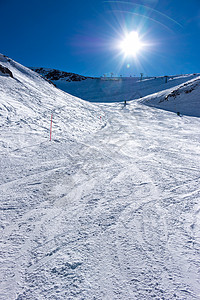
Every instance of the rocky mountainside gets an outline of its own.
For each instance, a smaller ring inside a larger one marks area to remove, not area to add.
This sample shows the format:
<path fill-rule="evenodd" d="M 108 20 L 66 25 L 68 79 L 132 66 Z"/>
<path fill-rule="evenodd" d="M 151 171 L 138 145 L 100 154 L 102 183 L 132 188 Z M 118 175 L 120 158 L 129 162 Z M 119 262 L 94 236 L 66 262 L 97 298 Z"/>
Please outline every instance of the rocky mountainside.
<path fill-rule="evenodd" d="M 45 78 L 51 81 L 56 81 L 61 80 L 69 82 L 74 81 L 81 81 L 92 77 L 87 77 L 73 73 L 57 70 L 56 69 L 42 68 L 43 67 L 39 68 L 31 67 L 30 69 L 36 72 L 41 75 Z"/>
<path fill-rule="evenodd" d="M 11 71 L 6 67 L 4 67 L 4 66 L 0 64 L 0 75 L 3 76 L 9 76 L 13 78 L 13 75 Z M 4 56 L 5 58 L 7 57 L 5 56 Z"/>

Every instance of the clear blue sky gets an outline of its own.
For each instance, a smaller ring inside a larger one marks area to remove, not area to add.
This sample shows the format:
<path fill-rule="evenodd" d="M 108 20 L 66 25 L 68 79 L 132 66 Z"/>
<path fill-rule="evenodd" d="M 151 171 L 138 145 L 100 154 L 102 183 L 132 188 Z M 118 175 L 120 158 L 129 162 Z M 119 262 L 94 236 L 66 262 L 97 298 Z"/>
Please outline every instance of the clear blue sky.
<path fill-rule="evenodd" d="M 106 2 L 99 0 L 6 0 L 0 0 L 0 26 L 1 30 L 0 39 L 0 52 L 27 66 L 55 68 L 84 75 L 97 76 L 112 72 L 119 75 L 137 75 L 141 72 L 150 76 L 200 72 L 200 0 L 134 0 Z M 126 32 L 137 31 L 145 46 L 135 57 L 124 57 L 117 45 Z"/>

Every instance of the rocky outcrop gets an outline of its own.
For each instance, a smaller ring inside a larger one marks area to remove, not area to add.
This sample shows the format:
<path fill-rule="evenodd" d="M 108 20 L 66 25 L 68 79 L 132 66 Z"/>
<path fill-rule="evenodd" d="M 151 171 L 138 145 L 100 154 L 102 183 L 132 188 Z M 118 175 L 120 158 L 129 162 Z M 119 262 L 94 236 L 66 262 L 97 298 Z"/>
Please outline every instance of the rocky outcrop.
<path fill-rule="evenodd" d="M 14 78 L 12 73 L 8 68 L 3 66 L 0 64 L 0 75 L 7 76 L 11 76 L 9 77 Z"/>
<path fill-rule="evenodd" d="M 195 90 L 199 85 L 200 87 L 200 79 L 198 78 L 192 81 L 189 81 L 179 86 L 179 87 L 172 91 L 164 98 L 159 101 L 159 103 L 166 101 L 164 100 L 168 101 L 170 97 L 173 97 L 174 99 L 178 96 L 180 95 L 184 92 L 186 94 L 188 94 Z"/>
<path fill-rule="evenodd" d="M 70 82 L 73 81 L 81 81 L 92 77 L 87 77 L 73 73 L 65 72 L 66 71 L 61 71 L 54 69 L 36 68 L 31 68 L 31 69 L 44 77 L 49 80 L 53 81 L 62 80 Z"/>

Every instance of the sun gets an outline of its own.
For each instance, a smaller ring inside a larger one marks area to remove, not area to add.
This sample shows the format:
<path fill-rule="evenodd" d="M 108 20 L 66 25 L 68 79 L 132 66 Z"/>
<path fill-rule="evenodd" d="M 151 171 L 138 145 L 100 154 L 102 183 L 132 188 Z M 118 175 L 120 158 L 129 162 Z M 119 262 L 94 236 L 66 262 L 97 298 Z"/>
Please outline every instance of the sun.
<path fill-rule="evenodd" d="M 142 47 L 142 42 L 140 40 L 138 33 L 134 31 L 132 31 L 127 34 L 126 35 L 124 39 L 120 44 L 120 47 L 122 51 L 125 55 L 126 56 L 135 56 Z"/>

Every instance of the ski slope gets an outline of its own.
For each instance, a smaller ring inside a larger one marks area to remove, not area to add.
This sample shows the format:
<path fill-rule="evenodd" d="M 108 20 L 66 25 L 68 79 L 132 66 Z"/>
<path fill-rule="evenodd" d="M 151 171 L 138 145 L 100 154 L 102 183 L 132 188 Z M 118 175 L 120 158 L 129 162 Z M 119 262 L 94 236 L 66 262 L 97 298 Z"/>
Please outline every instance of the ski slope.
<path fill-rule="evenodd" d="M 52 69 L 38 68 L 31 68 L 36 71 L 41 75 L 50 80 L 60 89 L 66 92 L 85 100 L 92 102 L 120 102 L 126 100 L 131 100 L 141 98 L 148 95 L 175 87 L 178 85 L 183 84 L 187 81 L 197 78 L 200 74 L 190 74 L 178 76 L 169 76 L 166 83 L 165 77 L 158 77 L 146 78 L 141 81 L 139 77 L 117 78 L 89 78 L 74 74 L 70 77 L 68 73 L 57 70 Z"/>
<path fill-rule="evenodd" d="M 200 229 L 200 179 L 199 164 L 200 118 L 193 116 L 178 117 L 174 112 L 158 109 L 152 105 L 164 105 L 170 101 L 172 89 L 130 102 L 124 107 L 122 103 L 98 104 L 89 103 L 58 90 L 33 72 L 4 56 L 0 56 L 0 64 L 8 68 L 12 73 L 14 78 L 0 75 L 0 132 L 1 174 L 0 178 L 1 204 L 1 279 L 0 298 L 4 300 L 51 299 L 146 299 L 199 299 L 200 295 L 199 255 L 200 247 L 199 233 Z M 184 101 L 184 107 L 190 106 L 186 96 L 198 95 L 199 86 L 185 78 L 186 85 L 196 87 L 189 93 L 184 92 L 186 87 L 178 86 L 172 90 L 180 90 L 175 101 Z M 53 133 L 51 143 L 49 139 L 50 115 L 53 111 Z M 193 112 L 194 113 L 200 108 L 198 101 Z"/>

